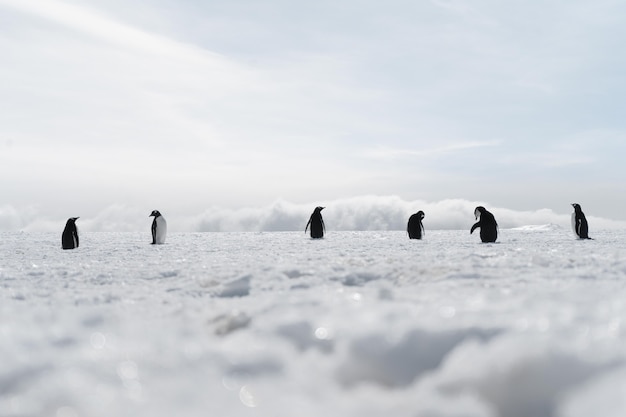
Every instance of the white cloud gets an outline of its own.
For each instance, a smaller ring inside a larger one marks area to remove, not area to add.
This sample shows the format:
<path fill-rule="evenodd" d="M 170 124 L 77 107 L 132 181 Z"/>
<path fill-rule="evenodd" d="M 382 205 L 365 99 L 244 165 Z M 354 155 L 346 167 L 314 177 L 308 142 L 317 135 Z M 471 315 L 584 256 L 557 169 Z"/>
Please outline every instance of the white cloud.
<path fill-rule="evenodd" d="M 225 73 L 234 69 L 225 59 L 217 54 L 189 45 L 173 41 L 167 38 L 146 32 L 112 19 L 103 14 L 89 8 L 75 5 L 65 2 L 53 0 L 0 0 L 0 4 L 30 14 L 46 19 L 63 26 L 108 42 L 115 44 L 120 47 L 132 49 L 136 52 L 141 52 L 183 60 L 201 62 L 210 59 L 215 67 L 220 67 Z"/>
<path fill-rule="evenodd" d="M 419 149 L 402 149 L 385 146 L 380 146 L 371 149 L 367 149 L 362 152 L 362 156 L 378 159 L 392 159 L 404 157 L 420 157 L 420 158 L 446 154 L 479 148 L 488 147 L 494 147 L 499 145 L 501 141 L 473 141 L 469 141 L 452 143 L 446 145 L 435 147 Z M 431 142 L 439 142 L 435 140 Z"/>
<path fill-rule="evenodd" d="M 555 225 L 569 229 L 571 213 L 557 213 L 547 208 L 528 211 L 522 211 L 492 206 L 485 202 L 453 199 L 431 202 L 417 200 L 408 201 L 395 196 L 381 196 L 370 195 L 301 204 L 280 200 L 266 206 L 235 209 L 213 207 L 201 213 L 187 215 L 171 211 L 160 210 L 168 222 L 170 232 L 250 232 L 273 231 L 304 231 L 306 223 L 315 206 L 321 205 L 327 208 L 322 212 L 328 231 L 405 230 L 408 217 L 419 210 L 425 211 L 424 227 L 428 230 L 468 230 L 475 221 L 473 212 L 476 206 L 483 205 L 494 214 L 502 229 L 536 225 Z M 114 204 L 93 216 L 81 216 L 79 224 L 82 231 L 93 232 L 103 231 L 116 232 L 148 231 L 151 221 L 148 215 L 153 208 L 140 208 Z M 23 211 L 10 206 L 0 208 L 0 231 L 61 231 L 67 218 L 51 218 L 30 208 Z M 597 217 L 587 213 L 591 230 L 612 229 L 626 229 L 626 222 Z M 82 213 L 69 213 L 79 217 Z"/>
<path fill-rule="evenodd" d="M 19 230 L 32 223 L 36 217 L 36 212 L 32 207 L 27 207 L 20 210 L 10 205 L 0 206 L 0 231 L 12 231 Z"/>

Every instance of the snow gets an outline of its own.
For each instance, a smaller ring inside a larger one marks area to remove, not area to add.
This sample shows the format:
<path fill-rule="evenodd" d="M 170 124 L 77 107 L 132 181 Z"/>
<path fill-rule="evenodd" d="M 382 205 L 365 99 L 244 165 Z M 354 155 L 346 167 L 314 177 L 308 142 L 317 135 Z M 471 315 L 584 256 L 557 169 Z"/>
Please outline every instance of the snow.
<path fill-rule="evenodd" d="M 2 416 L 261 416 L 356 416 L 545 417 L 622 416 L 626 385 L 626 335 L 623 321 L 626 316 L 626 241 L 621 230 L 593 231 L 594 241 L 576 240 L 570 230 L 548 225 L 502 230 L 498 244 L 483 244 L 467 230 L 447 231 L 429 230 L 425 240 L 409 240 L 404 232 L 328 232 L 324 239 L 312 240 L 302 232 L 235 233 L 170 233 L 165 245 L 150 245 L 150 233 L 82 233 L 79 249 L 62 251 L 59 233 L 2 233 L 0 273 L 0 410 Z"/>

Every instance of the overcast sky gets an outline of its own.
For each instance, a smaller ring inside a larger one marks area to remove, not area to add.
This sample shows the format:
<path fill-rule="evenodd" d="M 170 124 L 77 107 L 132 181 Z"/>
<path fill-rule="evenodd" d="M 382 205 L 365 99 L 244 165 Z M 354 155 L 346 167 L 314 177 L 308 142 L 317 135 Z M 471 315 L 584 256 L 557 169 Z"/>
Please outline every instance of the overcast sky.
<path fill-rule="evenodd" d="M 307 2 L 290 0 L 0 0 L 0 229 L 37 229 L 37 221 L 63 222 L 69 216 L 93 219 L 132 213 L 146 217 L 154 208 L 176 218 L 200 221 L 187 229 L 211 229 L 201 218 L 222 209 L 232 213 L 291 204 L 306 207 L 336 202 L 395 201 L 436 205 L 450 199 L 530 213 L 570 214 L 572 202 L 579 202 L 588 215 L 626 222 L 626 54 L 626 3 L 619 0 L 532 0 L 503 2 L 495 0 L 320 0 Z"/>

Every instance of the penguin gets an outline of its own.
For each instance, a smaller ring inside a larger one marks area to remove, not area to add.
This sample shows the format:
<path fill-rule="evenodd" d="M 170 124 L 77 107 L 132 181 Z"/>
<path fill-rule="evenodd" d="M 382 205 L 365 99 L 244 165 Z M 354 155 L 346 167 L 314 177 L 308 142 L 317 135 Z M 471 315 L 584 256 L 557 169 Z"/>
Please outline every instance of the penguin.
<path fill-rule="evenodd" d="M 70 217 L 67 221 L 64 229 L 62 235 L 62 249 L 73 249 L 79 247 L 79 239 L 77 227 L 75 223 L 79 217 Z"/>
<path fill-rule="evenodd" d="M 152 240 L 152 244 L 164 244 L 167 231 L 167 222 L 158 210 L 154 210 L 149 216 L 155 216 L 151 226 Z"/>
<path fill-rule="evenodd" d="M 410 239 L 422 239 L 424 232 L 424 228 L 422 222 L 422 220 L 425 216 L 424 212 L 420 210 L 416 213 L 410 216 L 408 222 L 407 227 L 407 231 Z"/>
<path fill-rule="evenodd" d="M 321 212 L 325 207 L 317 206 L 314 211 L 311 215 L 309 220 L 305 228 L 305 234 L 310 224 L 310 234 L 311 238 L 323 238 L 325 230 L 325 225 L 322 217 Z"/>
<path fill-rule="evenodd" d="M 576 203 L 573 203 L 574 212 L 572 214 L 571 219 L 572 223 L 572 227 L 575 233 L 579 239 L 591 239 L 588 235 L 588 223 L 580 205 Z"/>
<path fill-rule="evenodd" d="M 495 242 L 497 240 L 498 232 L 498 226 L 494 216 L 482 206 L 477 206 L 474 212 L 476 219 L 481 218 L 471 227 L 470 234 L 477 228 L 481 228 L 480 233 L 481 241 L 485 243 L 491 242 Z"/>

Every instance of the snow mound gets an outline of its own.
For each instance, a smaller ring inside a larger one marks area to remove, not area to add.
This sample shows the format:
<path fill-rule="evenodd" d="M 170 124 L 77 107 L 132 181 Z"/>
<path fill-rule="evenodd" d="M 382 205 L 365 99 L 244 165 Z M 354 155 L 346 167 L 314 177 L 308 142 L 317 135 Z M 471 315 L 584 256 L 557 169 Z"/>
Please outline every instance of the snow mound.
<path fill-rule="evenodd" d="M 489 329 L 470 328 L 460 330 L 436 332 L 415 329 L 396 341 L 392 341 L 383 334 L 374 334 L 355 340 L 351 343 L 347 357 L 337 370 L 337 378 L 342 384 L 349 386 L 368 381 L 389 387 L 400 387 L 408 385 L 425 373 L 439 368 L 442 362 L 448 354 L 460 345 L 469 340 L 487 341 L 499 333 L 499 330 Z"/>
<path fill-rule="evenodd" d="M 246 313 L 239 311 L 235 311 L 227 313 L 218 316 L 211 320 L 210 324 L 214 327 L 214 332 L 218 335 L 224 335 L 229 334 L 236 330 L 245 328 L 249 325 L 251 318 Z"/>
<path fill-rule="evenodd" d="M 523 334 L 499 338 L 487 346 L 476 343 L 452 354 L 440 376 L 439 388 L 449 396 L 469 391 L 475 393 L 497 411 L 497 415 L 511 417 L 544 416 L 556 416 L 559 399 L 569 393 L 572 388 L 581 385 L 595 376 L 613 368 L 616 364 L 611 361 L 581 359 L 576 353 L 554 346 L 528 345 Z M 494 362 L 493 357 L 501 358 Z"/>
<path fill-rule="evenodd" d="M 215 296 L 220 297 L 241 297 L 248 296 L 250 292 L 252 275 L 246 275 L 231 281 L 227 282 L 222 285 L 214 292 Z"/>
<path fill-rule="evenodd" d="M 304 321 L 281 325 L 276 329 L 276 333 L 281 336 L 290 341 L 298 350 L 303 351 L 307 350 L 311 348 L 316 348 L 323 352 L 329 353 L 333 350 L 333 341 L 327 337 L 327 332 L 322 328 L 316 328 L 308 322 Z"/>

